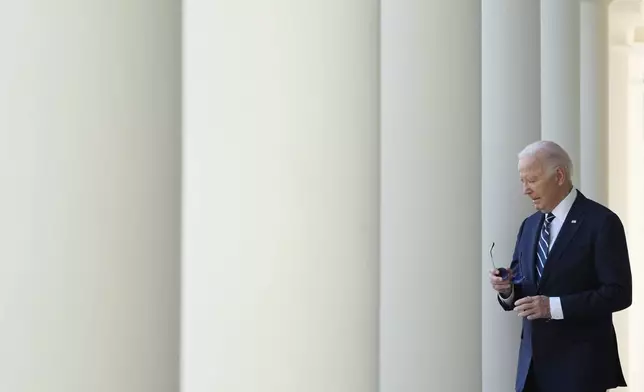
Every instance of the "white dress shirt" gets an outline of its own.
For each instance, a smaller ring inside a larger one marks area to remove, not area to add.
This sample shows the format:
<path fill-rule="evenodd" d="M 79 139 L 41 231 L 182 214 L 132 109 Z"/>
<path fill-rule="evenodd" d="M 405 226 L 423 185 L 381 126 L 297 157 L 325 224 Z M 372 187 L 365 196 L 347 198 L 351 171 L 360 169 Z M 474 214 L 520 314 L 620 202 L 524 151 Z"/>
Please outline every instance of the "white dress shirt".
<path fill-rule="evenodd" d="M 553 246 L 570 210 L 578 194 L 577 189 L 573 188 L 569 194 L 553 209 L 552 213 L 555 217 L 550 224 L 549 251 L 550 252 Z M 552 319 L 563 319 L 564 317 L 560 299 L 559 297 L 549 297 L 550 305 L 550 310 Z M 514 287 L 512 287 L 512 292 L 508 298 L 499 297 L 507 304 L 513 303 L 514 299 Z"/>

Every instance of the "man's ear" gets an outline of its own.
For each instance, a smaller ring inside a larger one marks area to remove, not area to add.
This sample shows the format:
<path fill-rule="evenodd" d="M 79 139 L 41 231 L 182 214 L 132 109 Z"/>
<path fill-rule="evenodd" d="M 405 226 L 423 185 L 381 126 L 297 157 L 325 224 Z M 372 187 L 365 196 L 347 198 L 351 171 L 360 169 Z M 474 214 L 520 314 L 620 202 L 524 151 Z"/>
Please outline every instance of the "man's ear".
<path fill-rule="evenodd" d="M 556 177 L 558 185 L 563 185 L 565 182 L 566 174 L 563 168 L 559 167 L 557 167 L 556 170 Z"/>

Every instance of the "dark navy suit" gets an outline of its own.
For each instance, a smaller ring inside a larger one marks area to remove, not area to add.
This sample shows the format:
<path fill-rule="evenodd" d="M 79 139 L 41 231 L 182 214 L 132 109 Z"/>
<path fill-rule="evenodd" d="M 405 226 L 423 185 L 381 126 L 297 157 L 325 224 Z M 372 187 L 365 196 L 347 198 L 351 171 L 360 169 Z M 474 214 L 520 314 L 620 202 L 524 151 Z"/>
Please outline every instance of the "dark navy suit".
<path fill-rule="evenodd" d="M 519 229 L 511 267 L 515 270 L 519 270 L 519 259 L 526 281 L 514 286 L 514 302 L 522 297 L 540 295 L 560 298 L 564 318 L 560 320 L 523 320 L 516 384 L 516 391 L 522 391 L 530 366 L 542 392 L 585 392 L 600 391 L 626 385 L 619 358 L 616 337 L 611 315 L 630 306 L 632 299 L 632 282 L 629 258 L 623 225 L 617 215 L 605 207 L 587 198 L 579 192 L 551 249 L 541 279 L 537 279 L 535 263 L 537 242 L 545 214 L 538 212 L 525 219 Z M 507 310 L 512 310 L 514 305 L 507 305 L 499 298 L 500 304 Z"/>

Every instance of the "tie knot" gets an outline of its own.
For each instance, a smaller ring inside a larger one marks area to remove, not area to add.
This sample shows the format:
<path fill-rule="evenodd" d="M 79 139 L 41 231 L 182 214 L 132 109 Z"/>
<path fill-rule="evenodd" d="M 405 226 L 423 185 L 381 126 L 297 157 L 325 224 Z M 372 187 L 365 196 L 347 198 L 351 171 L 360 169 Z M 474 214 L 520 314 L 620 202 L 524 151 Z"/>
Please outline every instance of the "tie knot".
<path fill-rule="evenodd" d="M 546 222 L 548 225 L 552 222 L 555 217 L 552 213 L 547 213 L 545 218 Z"/>

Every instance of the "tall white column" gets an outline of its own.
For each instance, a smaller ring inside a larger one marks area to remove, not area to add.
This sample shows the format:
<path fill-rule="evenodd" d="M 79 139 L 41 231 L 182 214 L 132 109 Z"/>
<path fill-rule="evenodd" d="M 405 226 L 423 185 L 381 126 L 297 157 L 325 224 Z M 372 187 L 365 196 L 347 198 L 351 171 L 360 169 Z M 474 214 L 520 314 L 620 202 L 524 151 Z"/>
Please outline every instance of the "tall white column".
<path fill-rule="evenodd" d="M 51 1 L 5 2 L 0 16 L 0 137 L 0 239 L 0 391 L 39 392 L 176 392 L 179 384 L 179 355 L 180 93 L 180 1 Z"/>
<path fill-rule="evenodd" d="M 581 82 L 580 87 L 580 182 L 581 188 L 585 195 L 603 204 L 607 204 L 608 200 L 608 35 L 608 3 L 604 0 L 585 0 L 580 2 L 580 22 L 581 26 L 580 45 L 581 64 L 580 69 Z"/>
<path fill-rule="evenodd" d="M 182 374 L 182 392 L 224 391 L 229 392 L 372 392 L 377 390 L 379 231 L 379 2 L 375 0 L 263 1 L 189 1 L 184 1 L 184 187 Z"/>
<path fill-rule="evenodd" d="M 580 11 L 579 0 L 541 0 L 541 100 L 542 122 L 542 139 L 555 141 L 561 145 L 570 155 L 573 162 L 573 181 L 576 186 L 580 185 L 580 113 Z"/>
<path fill-rule="evenodd" d="M 482 222 L 483 254 L 481 275 L 483 279 L 482 294 L 482 348 L 483 392 L 514 392 L 516 368 L 521 327 L 520 319 L 514 314 L 502 310 L 489 283 L 488 272 L 491 268 L 489 252 L 491 243 L 495 242 L 495 260 L 498 266 L 509 266 L 519 227 L 523 219 L 535 210 L 523 194 L 518 177 L 517 154 L 525 146 L 540 139 L 541 126 L 540 97 L 540 23 L 539 2 L 528 1 L 508 2 L 504 0 L 487 0 L 483 2 L 482 103 Z"/>
<path fill-rule="evenodd" d="M 628 181 L 628 108 L 629 86 L 629 54 L 625 48 L 613 45 L 610 50 L 609 85 L 609 119 L 608 150 L 609 172 L 608 205 L 622 220 L 626 230 L 627 240 L 631 239 L 628 231 L 629 215 L 628 194 L 629 190 Z M 629 309 L 614 314 L 614 320 L 619 348 L 620 358 L 627 381 L 630 385 L 629 336 Z M 611 25 L 615 24 L 613 18 Z M 625 390 L 633 390 L 629 388 Z"/>
<path fill-rule="evenodd" d="M 480 264 L 481 234 L 481 73 L 481 2 L 477 0 L 461 1 L 431 1 L 387 0 L 382 2 L 382 189 L 380 357 L 380 392 L 465 391 L 481 390 L 481 287 Z"/>
<path fill-rule="evenodd" d="M 625 221 L 633 279 L 633 305 L 629 310 L 628 319 L 629 325 L 628 329 L 629 333 L 628 341 L 629 345 L 628 355 L 629 365 L 629 386 L 631 391 L 644 391 L 644 333 L 641 327 L 644 320 L 644 288 L 641 283 L 644 279 L 644 215 L 644 208 L 641 203 L 644 198 L 644 85 L 642 81 L 642 76 L 644 72 L 644 48 L 639 44 L 637 50 L 630 53 L 629 64 L 629 78 L 631 82 L 629 88 L 627 142 L 627 153 L 625 157 L 628 166 L 626 172 L 621 174 L 627 177 L 628 191 L 628 217 Z"/>

